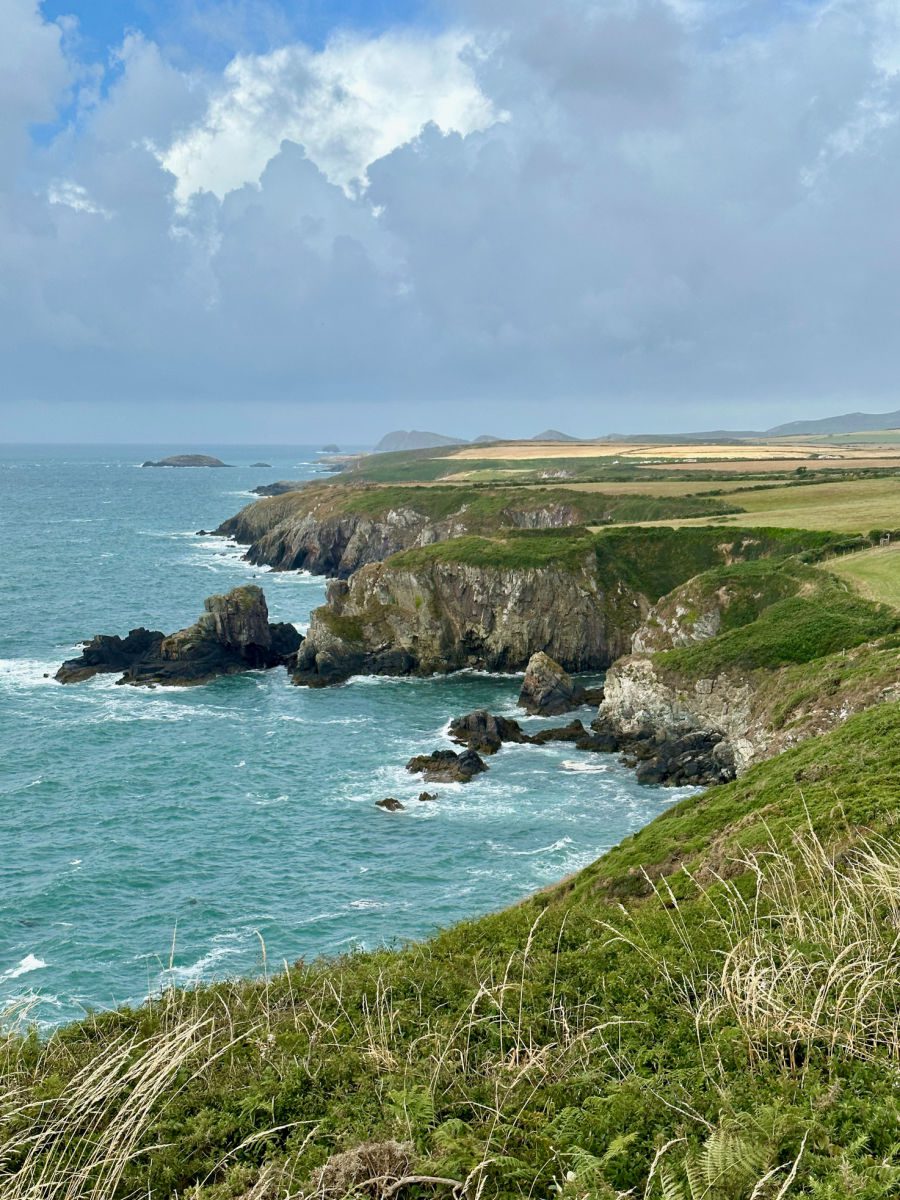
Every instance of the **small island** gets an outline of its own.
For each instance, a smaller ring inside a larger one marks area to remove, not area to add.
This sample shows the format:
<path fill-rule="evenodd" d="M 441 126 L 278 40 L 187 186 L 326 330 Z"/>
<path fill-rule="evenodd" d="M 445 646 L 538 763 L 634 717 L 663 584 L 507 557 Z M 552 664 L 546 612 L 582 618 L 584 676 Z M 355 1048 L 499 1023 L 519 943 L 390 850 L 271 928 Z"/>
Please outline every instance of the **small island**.
<path fill-rule="evenodd" d="M 265 462 L 259 461 L 250 464 L 251 468 L 271 468 L 272 464 Z"/>
<path fill-rule="evenodd" d="M 322 447 L 320 453 L 340 453 L 340 448 L 337 444 L 333 443 L 328 443 Z"/>
<path fill-rule="evenodd" d="M 187 454 L 170 456 L 156 461 L 150 460 L 142 462 L 142 467 L 202 467 L 223 468 L 230 465 L 215 457 L 201 454 Z"/>

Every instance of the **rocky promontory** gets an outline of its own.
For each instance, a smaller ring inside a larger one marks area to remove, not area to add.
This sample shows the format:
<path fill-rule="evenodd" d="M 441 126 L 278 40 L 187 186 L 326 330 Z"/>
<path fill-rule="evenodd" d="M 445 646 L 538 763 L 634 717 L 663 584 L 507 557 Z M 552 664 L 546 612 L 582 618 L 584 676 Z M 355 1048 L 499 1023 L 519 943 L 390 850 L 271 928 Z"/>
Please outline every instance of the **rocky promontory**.
<path fill-rule="evenodd" d="M 339 682 L 357 674 L 432 675 L 473 668 L 495 671 L 522 671 L 538 647 L 570 671 L 596 670 L 609 664 L 629 647 L 631 634 L 646 605 L 641 596 L 615 581 L 609 588 L 598 578 L 590 556 L 573 568 L 562 565 L 510 568 L 442 561 L 406 566 L 394 560 L 362 567 L 349 581 L 333 580 L 328 585 L 326 605 L 313 612 L 309 631 L 298 655 L 295 682 L 318 686 Z"/>
<path fill-rule="evenodd" d="M 221 524 L 215 532 L 247 546 L 247 561 L 281 570 L 302 569 L 344 579 L 364 565 L 379 562 L 393 554 L 469 535 L 492 535 L 504 530 L 570 529 L 583 525 L 602 525 L 617 521 L 642 520 L 655 515 L 678 516 L 710 515 L 730 509 L 719 500 L 696 497 L 678 497 L 662 500 L 652 497 L 572 491 L 556 487 L 523 487 L 503 486 L 487 489 L 464 486 L 382 486 L 369 483 L 317 483 L 283 480 L 254 488 L 261 497 Z"/>
<path fill-rule="evenodd" d="M 291 664 L 303 639 L 291 623 L 269 623 L 267 606 L 262 589 L 248 584 L 223 595 L 210 596 L 205 602 L 205 611 L 195 624 L 170 635 L 141 628 L 133 630 L 124 638 L 114 635 L 98 635 L 85 644 L 81 655 L 62 664 L 55 677 L 60 683 L 78 683 L 100 673 L 121 673 L 120 683 L 188 685 L 202 683 L 221 675 Z"/>
<path fill-rule="evenodd" d="M 223 468 L 230 465 L 215 457 L 201 454 L 187 454 L 170 456 L 156 461 L 148 460 L 141 463 L 142 467 L 168 467 L 177 468 L 198 467 Z"/>

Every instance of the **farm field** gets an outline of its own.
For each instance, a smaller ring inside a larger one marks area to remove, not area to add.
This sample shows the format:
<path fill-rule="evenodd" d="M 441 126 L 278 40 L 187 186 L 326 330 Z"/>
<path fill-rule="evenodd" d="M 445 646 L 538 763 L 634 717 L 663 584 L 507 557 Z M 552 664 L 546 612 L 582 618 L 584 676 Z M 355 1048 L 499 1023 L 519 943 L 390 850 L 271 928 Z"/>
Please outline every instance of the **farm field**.
<path fill-rule="evenodd" d="M 732 490 L 729 496 L 746 512 L 717 518 L 714 523 L 810 529 L 852 533 L 866 533 L 875 528 L 900 529 L 900 478 L 890 477 L 782 487 L 764 488 L 744 491 Z M 693 518 L 664 522 L 671 525 L 693 525 L 710 523 L 708 518 Z M 695 491 L 703 487 L 694 483 Z"/>
<path fill-rule="evenodd" d="M 900 609 L 900 540 L 890 546 L 863 551 L 823 563 L 829 571 L 851 584 L 867 599 L 891 605 Z"/>

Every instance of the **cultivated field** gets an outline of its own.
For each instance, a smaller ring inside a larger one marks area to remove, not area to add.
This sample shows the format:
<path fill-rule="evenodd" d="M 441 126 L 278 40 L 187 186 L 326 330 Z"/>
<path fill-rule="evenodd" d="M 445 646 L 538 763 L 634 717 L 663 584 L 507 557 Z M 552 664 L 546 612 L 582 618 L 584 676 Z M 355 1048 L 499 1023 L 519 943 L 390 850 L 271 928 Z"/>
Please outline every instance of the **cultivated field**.
<path fill-rule="evenodd" d="M 740 526 L 766 526 L 784 528 L 801 528 L 853 533 L 866 533 L 875 528 L 900 529 L 900 477 L 880 478 L 761 488 L 754 490 L 729 489 L 728 497 L 745 512 L 713 519 L 701 518 L 666 521 L 671 525 L 726 524 Z M 702 491 L 704 486 L 695 482 L 692 489 Z"/>

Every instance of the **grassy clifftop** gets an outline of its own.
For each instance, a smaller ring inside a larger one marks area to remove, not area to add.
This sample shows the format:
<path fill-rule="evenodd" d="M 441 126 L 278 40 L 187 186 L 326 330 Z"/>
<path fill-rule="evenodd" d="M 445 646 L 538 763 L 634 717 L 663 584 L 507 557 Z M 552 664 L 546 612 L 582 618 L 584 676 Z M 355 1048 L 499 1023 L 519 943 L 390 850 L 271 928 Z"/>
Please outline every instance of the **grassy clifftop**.
<path fill-rule="evenodd" d="M 47 1043 L 10 1038 L 5 1046 L 0 1124 L 0 1193 L 12 1200 L 25 1196 L 263 1198 L 292 1195 L 457 1196 L 653 1197 L 724 1200 L 807 1195 L 834 1200 L 893 1196 L 900 1187 L 897 1084 L 900 1061 L 900 967 L 896 950 L 900 863 L 892 842 L 900 812 L 900 706 L 890 703 L 865 712 L 834 733 L 757 767 L 736 783 L 682 802 L 568 882 L 507 911 L 455 927 L 418 946 L 295 967 L 264 982 L 226 984 L 163 997 L 135 1012 L 111 1013 L 61 1031 Z M 51 1192 L 49 1183 L 67 1178 L 72 1190 Z"/>
<path fill-rule="evenodd" d="M 847 541 L 840 535 L 810 531 L 760 528 L 737 531 L 724 526 L 704 526 L 677 529 L 658 527 L 591 532 L 586 529 L 546 530 L 507 530 L 494 537 L 469 536 L 406 551 L 390 557 L 387 565 L 393 569 L 414 569 L 441 562 L 503 568 L 527 568 L 554 565 L 582 567 L 587 555 L 594 555 L 598 572 L 608 581 L 624 583 L 655 600 L 694 575 L 727 561 L 800 554 L 816 558 L 835 551 Z"/>

